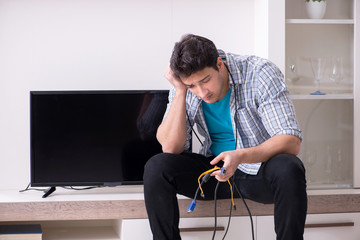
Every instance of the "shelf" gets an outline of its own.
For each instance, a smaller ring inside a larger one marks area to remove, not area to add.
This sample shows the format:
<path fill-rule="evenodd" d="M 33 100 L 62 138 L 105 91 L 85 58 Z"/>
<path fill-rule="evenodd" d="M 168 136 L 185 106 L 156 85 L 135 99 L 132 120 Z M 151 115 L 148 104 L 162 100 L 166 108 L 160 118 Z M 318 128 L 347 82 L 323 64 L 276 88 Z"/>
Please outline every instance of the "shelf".
<path fill-rule="evenodd" d="M 332 94 L 320 95 L 302 94 L 294 94 L 289 97 L 293 100 L 336 100 L 350 100 L 354 99 L 353 94 Z"/>
<path fill-rule="evenodd" d="M 349 24 L 354 24 L 354 20 L 352 19 L 286 19 L 286 23 L 289 24 Z"/>
<path fill-rule="evenodd" d="M 43 228 L 43 239 L 50 240 L 75 240 L 73 239 L 80 240 L 100 239 L 113 240 L 119 240 L 120 238 L 113 228 L 109 226 L 104 226 L 100 227 L 69 227 L 65 228 L 61 227 L 57 228 Z"/>
<path fill-rule="evenodd" d="M 354 187 L 350 184 L 333 184 L 319 183 L 317 184 L 307 183 L 307 189 L 312 190 L 317 190 L 334 189 L 351 189 Z"/>
<path fill-rule="evenodd" d="M 318 88 L 313 84 L 295 84 L 297 85 L 292 84 L 288 85 L 289 90 L 291 99 L 296 100 L 353 100 L 354 98 L 353 90 L 353 86 L 349 84 L 336 84 L 328 82 L 321 83 L 321 92 L 327 93 L 324 95 L 311 95 L 310 93 L 314 92 Z M 311 82 L 313 80 L 306 78 L 301 78 L 301 81 L 305 83 Z"/>

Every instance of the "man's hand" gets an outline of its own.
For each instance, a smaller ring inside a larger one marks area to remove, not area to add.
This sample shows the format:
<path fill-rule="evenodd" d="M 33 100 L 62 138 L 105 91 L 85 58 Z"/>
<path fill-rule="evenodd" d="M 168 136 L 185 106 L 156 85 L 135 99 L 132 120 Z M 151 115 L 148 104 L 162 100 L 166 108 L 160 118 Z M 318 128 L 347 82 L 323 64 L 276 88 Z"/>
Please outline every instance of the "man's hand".
<path fill-rule="evenodd" d="M 212 176 L 215 176 L 218 181 L 225 181 L 229 179 L 235 172 L 239 164 L 244 163 L 253 163 L 264 162 L 276 155 L 284 153 L 287 154 L 297 155 L 300 151 L 301 141 L 298 137 L 291 135 L 276 135 L 259 145 L 255 147 L 245 148 L 229 151 L 223 152 L 216 157 L 210 162 L 212 165 L 216 165 L 218 162 L 223 161 L 224 163 L 223 167 L 227 169 L 225 175 L 220 175 L 220 171 L 213 172 Z"/>
<path fill-rule="evenodd" d="M 178 90 L 183 91 L 187 92 L 186 91 L 186 87 L 181 80 L 181 79 L 175 77 L 173 72 L 171 68 L 169 63 L 164 73 L 164 77 L 173 85 L 177 92 Z"/>
<path fill-rule="evenodd" d="M 241 157 L 242 153 L 241 150 L 232 150 L 234 151 L 229 151 L 223 152 L 213 159 L 210 163 L 210 164 L 215 165 L 219 162 L 222 161 L 224 162 L 223 166 L 226 170 L 227 171 L 223 175 L 219 174 L 222 172 L 220 170 L 216 171 L 211 174 L 213 176 L 219 181 L 224 182 L 228 180 L 235 172 L 238 166 L 241 162 Z"/>

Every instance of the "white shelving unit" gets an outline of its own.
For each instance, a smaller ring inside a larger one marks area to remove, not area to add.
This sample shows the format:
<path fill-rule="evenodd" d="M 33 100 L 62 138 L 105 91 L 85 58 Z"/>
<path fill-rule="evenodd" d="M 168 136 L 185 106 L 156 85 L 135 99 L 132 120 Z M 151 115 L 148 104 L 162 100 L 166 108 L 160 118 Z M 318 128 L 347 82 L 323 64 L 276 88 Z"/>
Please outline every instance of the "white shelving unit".
<path fill-rule="evenodd" d="M 360 142 L 359 129 L 356 123 L 359 122 L 360 109 L 359 100 L 359 38 L 359 3 L 355 0 L 338 1 L 334 0 L 327 0 L 327 9 L 324 19 L 309 19 L 306 15 L 305 5 L 304 1 L 288 0 L 285 3 L 285 78 L 290 80 L 288 83 L 291 95 L 304 136 L 302 149 L 300 156 L 307 169 L 308 182 L 309 188 L 355 188 L 360 187 L 359 169 L 360 163 L 360 152 L 357 147 Z M 327 59 L 321 79 L 321 91 L 327 95 L 310 95 L 316 90 L 310 59 L 320 57 Z M 330 61 L 331 57 L 339 57 L 343 59 L 342 77 L 341 81 L 336 83 L 331 82 L 329 76 L 332 66 Z M 291 65 L 295 65 L 296 73 L 295 78 Z M 296 81 L 291 82 L 291 78 L 296 79 Z"/>
<path fill-rule="evenodd" d="M 360 229 L 356 227 L 359 223 L 360 213 L 345 214 L 339 213 L 341 214 L 322 214 L 308 215 L 306 221 L 306 225 L 304 233 L 304 239 L 309 240 L 316 240 L 320 239 L 335 240 L 341 239 L 354 240 L 358 239 L 360 234 Z M 262 216 L 257 218 L 258 229 L 262 230 L 258 232 L 257 240 L 263 240 L 276 239 L 276 236 L 273 230 L 274 229 L 273 216 Z"/>
<path fill-rule="evenodd" d="M 286 19 L 286 24 L 354 24 L 354 20 L 352 19 Z"/>
<path fill-rule="evenodd" d="M 353 100 L 354 97 L 353 94 L 342 94 L 324 95 L 317 96 L 317 95 L 299 94 L 295 94 L 297 95 L 290 95 L 291 99 L 294 100 L 336 100 Z"/>

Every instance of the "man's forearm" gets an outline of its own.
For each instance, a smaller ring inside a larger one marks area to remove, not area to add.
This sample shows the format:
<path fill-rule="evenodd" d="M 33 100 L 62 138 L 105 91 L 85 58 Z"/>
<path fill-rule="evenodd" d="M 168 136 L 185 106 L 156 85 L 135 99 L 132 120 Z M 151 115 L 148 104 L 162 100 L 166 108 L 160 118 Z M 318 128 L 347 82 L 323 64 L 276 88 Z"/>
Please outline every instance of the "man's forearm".
<path fill-rule="evenodd" d="M 183 151 L 187 136 L 186 129 L 186 106 L 185 102 L 186 92 L 177 91 L 172 102 L 168 113 L 166 117 L 159 127 L 157 133 L 157 138 L 160 143 L 162 147 L 163 152 L 174 153 L 180 153 Z"/>
<path fill-rule="evenodd" d="M 227 168 L 228 172 L 225 176 L 220 176 L 219 172 L 215 172 L 211 175 L 216 176 L 219 181 L 225 181 L 229 179 L 229 177 L 233 175 L 237 168 L 239 164 L 244 163 L 254 163 L 265 162 L 276 155 L 281 154 L 288 154 L 297 155 L 300 150 L 301 141 L 298 137 L 290 135 L 277 135 L 267 140 L 261 144 L 257 146 L 248 148 L 244 148 L 231 151 L 227 151 L 223 152 L 213 159 L 210 163 L 214 165 L 221 161 L 225 162 L 224 163 L 223 167 Z"/>
<path fill-rule="evenodd" d="M 300 138 L 292 135 L 277 135 L 267 140 L 261 144 L 259 146 L 247 149 L 246 157 L 243 158 L 242 162 L 240 158 L 241 163 L 245 162 L 249 163 L 264 162 L 268 160 L 274 156 L 280 154 L 289 154 L 296 155 L 300 152 L 301 142 Z"/>

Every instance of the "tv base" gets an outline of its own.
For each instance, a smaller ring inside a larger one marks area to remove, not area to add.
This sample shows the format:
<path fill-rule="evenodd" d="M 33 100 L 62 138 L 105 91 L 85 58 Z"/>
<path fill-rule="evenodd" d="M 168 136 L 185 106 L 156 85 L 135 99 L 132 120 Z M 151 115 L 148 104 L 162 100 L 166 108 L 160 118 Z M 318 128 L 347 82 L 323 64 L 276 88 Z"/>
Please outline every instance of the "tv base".
<path fill-rule="evenodd" d="M 47 197 L 55 191 L 56 191 L 56 187 L 50 187 L 49 189 L 45 191 L 45 193 L 42 197 L 42 198 L 46 198 Z"/>

